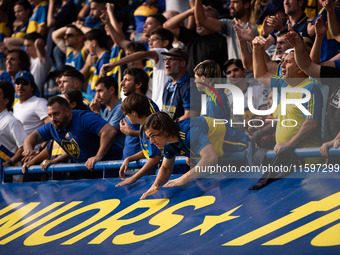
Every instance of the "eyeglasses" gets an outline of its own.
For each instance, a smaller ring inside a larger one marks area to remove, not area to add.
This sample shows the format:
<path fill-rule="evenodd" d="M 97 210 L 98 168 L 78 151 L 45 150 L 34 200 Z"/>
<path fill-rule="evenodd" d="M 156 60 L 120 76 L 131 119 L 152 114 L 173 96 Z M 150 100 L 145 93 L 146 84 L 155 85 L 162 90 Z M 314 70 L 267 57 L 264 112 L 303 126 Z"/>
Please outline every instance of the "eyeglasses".
<path fill-rule="evenodd" d="M 170 61 L 171 62 L 177 61 L 181 61 L 183 59 L 175 58 L 166 58 L 165 57 L 164 62 Z"/>
<path fill-rule="evenodd" d="M 65 37 L 70 38 L 74 37 L 74 34 L 70 33 L 69 34 L 65 34 Z"/>
<path fill-rule="evenodd" d="M 29 82 L 25 80 L 21 79 L 17 80 L 15 82 L 16 85 L 20 85 L 20 84 L 25 86 L 29 85 Z"/>
<path fill-rule="evenodd" d="M 162 38 L 158 37 L 152 37 L 154 38 L 150 38 L 149 37 L 148 42 L 152 42 L 156 40 L 162 40 Z"/>

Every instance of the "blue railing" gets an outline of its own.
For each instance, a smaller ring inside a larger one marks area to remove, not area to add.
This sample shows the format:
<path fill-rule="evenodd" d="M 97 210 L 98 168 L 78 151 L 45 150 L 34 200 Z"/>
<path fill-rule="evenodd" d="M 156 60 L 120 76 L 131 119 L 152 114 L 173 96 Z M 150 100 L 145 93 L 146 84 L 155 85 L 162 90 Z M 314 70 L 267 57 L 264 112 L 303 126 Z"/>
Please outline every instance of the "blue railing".
<path fill-rule="evenodd" d="M 64 172 L 83 171 L 88 170 L 84 163 L 69 163 L 67 164 L 53 164 L 48 167 L 45 171 L 41 169 L 40 165 L 35 165 L 28 168 L 26 172 L 30 174 L 39 173 L 51 173 L 51 179 L 53 179 L 53 172 Z M 99 162 L 95 163 L 94 167 L 94 171 L 103 171 L 103 177 L 105 177 L 106 171 L 119 170 L 124 160 L 117 160 L 115 161 L 107 161 Z M 312 148 L 296 148 L 294 151 L 295 155 L 302 158 L 309 157 L 320 157 L 321 155 L 319 147 L 314 147 Z M 5 175 L 18 175 L 22 174 L 22 167 L 7 167 L 3 169 L 0 163 L 1 181 L 2 183 Z M 244 160 L 245 156 L 245 152 L 238 152 L 240 153 L 235 153 L 229 156 L 228 160 L 232 162 Z M 141 168 L 147 161 L 147 159 L 143 159 L 135 162 L 130 162 L 129 168 Z M 328 152 L 329 156 L 340 156 L 340 148 L 330 148 Z M 185 157 L 177 157 L 175 164 L 178 165 L 182 165 L 186 164 Z M 273 159 L 275 156 L 274 150 L 267 151 L 266 157 L 269 159 Z"/>

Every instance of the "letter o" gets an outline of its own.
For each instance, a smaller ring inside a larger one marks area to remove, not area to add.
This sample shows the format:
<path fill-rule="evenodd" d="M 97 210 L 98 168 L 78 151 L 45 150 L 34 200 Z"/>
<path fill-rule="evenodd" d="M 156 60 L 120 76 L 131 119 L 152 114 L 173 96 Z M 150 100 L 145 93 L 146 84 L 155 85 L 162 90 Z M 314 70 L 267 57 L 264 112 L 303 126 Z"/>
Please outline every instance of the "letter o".
<path fill-rule="evenodd" d="M 111 199 L 109 200 L 101 201 L 84 207 L 69 213 L 55 220 L 43 227 L 39 229 L 24 240 L 24 245 L 29 246 L 33 246 L 42 244 L 50 242 L 61 238 L 71 234 L 84 228 L 97 221 L 107 215 L 111 212 L 119 205 L 120 201 L 119 199 Z M 69 229 L 54 235 L 49 236 L 45 236 L 46 232 L 52 229 L 56 226 L 80 214 L 93 210 L 99 210 L 100 211 L 90 218 L 83 222 Z"/>
<path fill-rule="evenodd" d="M 292 119 L 285 119 L 287 120 L 282 120 L 281 123 L 282 126 L 287 127 L 294 127 L 298 125 L 296 124 L 298 124 L 296 120 Z M 295 125 L 293 126 L 287 126 L 283 123 L 287 121 L 291 121 L 295 122 Z"/>

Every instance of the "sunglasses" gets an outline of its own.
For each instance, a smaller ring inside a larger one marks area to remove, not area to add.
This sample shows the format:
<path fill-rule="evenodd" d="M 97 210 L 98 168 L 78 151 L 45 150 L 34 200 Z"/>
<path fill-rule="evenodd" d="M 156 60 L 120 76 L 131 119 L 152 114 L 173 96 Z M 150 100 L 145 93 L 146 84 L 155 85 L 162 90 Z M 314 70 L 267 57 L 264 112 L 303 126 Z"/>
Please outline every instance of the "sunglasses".
<path fill-rule="evenodd" d="M 69 38 L 74 37 L 74 34 L 70 33 L 69 34 L 65 34 L 65 37 Z"/>
<path fill-rule="evenodd" d="M 25 80 L 21 79 L 19 79 L 15 81 L 16 86 L 17 85 L 21 85 L 20 84 L 25 86 L 29 85 L 29 82 Z"/>

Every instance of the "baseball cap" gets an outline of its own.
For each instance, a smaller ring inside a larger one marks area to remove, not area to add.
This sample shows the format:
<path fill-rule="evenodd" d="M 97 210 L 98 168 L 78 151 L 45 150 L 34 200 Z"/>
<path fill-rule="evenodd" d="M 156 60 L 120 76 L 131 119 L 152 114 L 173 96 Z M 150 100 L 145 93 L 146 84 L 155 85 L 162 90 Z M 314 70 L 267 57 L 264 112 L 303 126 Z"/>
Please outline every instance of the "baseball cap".
<path fill-rule="evenodd" d="M 28 82 L 30 82 L 34 84 L 35 84 L 34 78 L 32 74 L 30 72 L 26 71 L 20 71 L 16 74 L 15 79 L 15 80 L 20 79 L 22 79 Z"/>
<path fill-rule="evenodd" d="M 167 52 L 163 52 L 160 54 L 168 56 L 173 56 L 181 58 L 185 60 L 186 61 L 188 61 L 189 56 L 187 52 L 187 51 L 184 50 L 179 48 L 173 48 L 171 49 Z"/>

